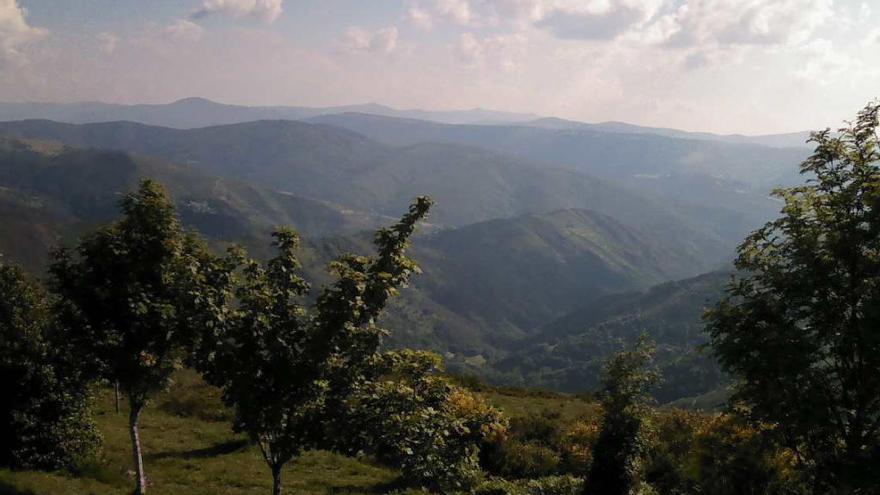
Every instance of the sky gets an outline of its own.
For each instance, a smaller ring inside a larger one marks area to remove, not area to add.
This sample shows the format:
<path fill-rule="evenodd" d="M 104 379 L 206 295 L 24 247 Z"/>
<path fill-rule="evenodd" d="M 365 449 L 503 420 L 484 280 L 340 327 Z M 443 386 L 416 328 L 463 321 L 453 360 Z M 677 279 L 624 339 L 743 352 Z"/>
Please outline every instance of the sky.
<path fill-rule="evenodd" d="M 835 127 L 880 94 L 880 2 L 857 0 L 0 0 L 0 101 L 162 103 L 193 95 L 234 104 L 323 106 L 375 102 L 399 108 L 444 110 L 478 108 L 524 112 L 591 122 L 615 121 L 702 131 L 755 134 Z"/>

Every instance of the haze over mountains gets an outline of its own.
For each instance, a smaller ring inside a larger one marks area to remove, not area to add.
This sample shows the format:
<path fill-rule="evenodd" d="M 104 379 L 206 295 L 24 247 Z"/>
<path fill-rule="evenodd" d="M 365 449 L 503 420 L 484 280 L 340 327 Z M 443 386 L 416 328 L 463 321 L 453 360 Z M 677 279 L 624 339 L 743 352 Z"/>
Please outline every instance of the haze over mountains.
<path fill-rule="evenodd" d="M 798 165 L 810 149 L 784 146 L 804 136 L 732 137 L 607 123 L 594 125 L 487 111 L 445 112 L 399 111 L 377 107 L 319 109 L 227 106 L 195 98 L 167 105 L 47 104 L 0 104 L 0 153 L 0 252 L 38 272 L 51 246 L 113 217 L 115 200 L 144 177 L 157 178 L 169 188 L 185 224 L 202 232 L 218 248 L 236 241 L 259 255 L 266 253 L 269 232 L 277 225 L 291 225 L 304 235 L 303 258 L 309 278 L 321 280 L 323 263 L 342 251 L 367 251 L 369 231 L 397 216 L 415 195 L 430 194 L 438 201 L 429 223 L 415 242 L 414 255 L 426 271 L 393 307 L 386 322 L 396 330 L 391 345 L 425 347 L 444 352 L 451 367 L 509 383 L 534 383 L 565 390 L 595 378 L 600 360 L 645 329 L 659 342 L 674 381 L 661 393 L 663 401 L 704 394 L 722 382 L 710 359 L 691 352 L 704 338 L 697 330 L 701 308 L 719 293 L 723 273 L 648 290 L 651 286 L 725 268 L 743 235 L 778 214 L 779 203 L 767 197 L 773 187 L 800 181 Z M 694 368 L 702 378 L 688 385 L 681 370 Z"/>

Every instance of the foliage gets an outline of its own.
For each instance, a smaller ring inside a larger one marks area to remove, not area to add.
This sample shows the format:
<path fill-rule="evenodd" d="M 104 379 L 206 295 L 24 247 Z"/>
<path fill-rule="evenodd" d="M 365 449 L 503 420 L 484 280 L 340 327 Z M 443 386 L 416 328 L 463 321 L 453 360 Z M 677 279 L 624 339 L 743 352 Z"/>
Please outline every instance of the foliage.
<path fill-rule="evenodd" d="M 378 357 L 373 374 L 350 399 L 345 421 L 351 434 L 344 439 L 343 450 L 363 450 L 383 461 L 402 470 L 404 478 L 410 482 L 445 492 L 470 489 L 482 475 L 479 463 L 480 446 L 492 438 L 502 435 L 507 422 L 498 410 L 488 405 L 475 394 L 452 384 L 449 379 L 438 374 L 440 367 L 440 357 L 428 352 L 403 350 L 398 352 L 387 352 Z"/>
<path fill-rule="evenodd" d="M 654 345 L 643 337 L 633 349 L 619 353 L 608 362 L 605 368 L 601 401 L 605 413 L 601 430 L 593 450 L 593 461 L 586 485 L 586 493 L 608 495 L 627 495 L 645 492 L 642 486 L 643 472 L 643 458 L 648 448 L 645 430 L 645 420 L 648 413 L 649 388 L 659 380 L 657 374 L 648 369 L 654 352 Z"/>
<path fill-rule="evenodd" d="M 137 192 L 126 196 L 119 202 L 123 215 L 120 220 L 83 238 L 75 250 L 58 249 L 50 270 L 54 289 L 61 298 L 67 340 L 74 346 L 84 369 L 92 368 L 97 376 L 118 384 L 128 399 L 130 408 L 129 417 L 138 493 L 144 493 L 146 486 L 138 428 L 139 414 L 150 397 L 167 386 L 173 371 L 180 367 L 194 340 L 195 330 L 213 319 L 203 315 L 223 306 L 211 298 L 218 293 L 211 285 L 223 282 L 206 269 L 215 263 L 198 239 L 182 230 L 173 207 L 160 184 L 147 180 L 142 182 Z"/>
<path fill-rule="evenodd" d="M 22 468 L 70 468 L 96 453 L 100 442 L 100 437 L 90 416 L 88 382 L 77 370 L 74 356 L 62 340 L 58 339 L 46 294 L 34 283 L 27 279 L 19 268 L 5 264 L 0 258 L 0 381 L 3 399 L 0 405 L 0 465 Z"/>
<path fill-rule="evenodd" d="M 511 418 L 509 427 L 505 435 L 499 435 L 487 444 L 481 453 L 482 464 L 489 473 L 515 479 L 537 478 L 560 474 L 586 475 L 592 460 L 592 447 L 598 435 L 600 418 L 596 415 L 571 421 L 564 419 L 558 410 L 545 409 L 539 413 L 532 413 Z"/>
<path fill-rule="evenodd" d="M 551 476 L 535 479 L 516 481 L 511 481 L 500 478 L 489 479 L 478 486 L 473 493 L 477 495 L 575 495 L 580 493 L 583 485 L 583 478 L 567 475 L 561 476 Z"/>
<path fill-rule="evenodd" d="M 691 475 L 702 493 L 710 493 L 720 495 L 759 494 L 799 494 L 801 487 L 794 466 L 793 452 L 779 449 L 764 429 L 751 427 L 733 415 L 717 415 L 702 426 L 696 435 L 694 449 L 690 454 Z"/>
<path fill-rule="evenodd" d="M 853 493 L 874 488 L 880 481 L 880 382 L 880 271 L 880 145 L 877 134 L 879 104 L 871 104 L 859 113 L 857 119 L 834 134 L 827 130 L 812 134 L 816 149 L 800 168 L 811 177 L 805 185 L 774 192 L 785 202 L 781 217 L 751 234 L 739 248 L 736 266 L 743 272 L 732 279 L 726 297 L 706 316 L 715 351 L 724 367 L 740 380 L 733 400 L 743 403 L 745 415 L 756 424 L 770 423 L 779 439 L 795 452 L 813 478 L 814 493 Z"/>
<path fill-rule="evenodd" d="M 230 314 L 223 314 L 212 332 L 204 336 L 197 360 L 208 381 L 222 389 L 224 402 L 235 410 L 235 430 L 247 433 L 258 445 L 273 475 L 275 493 L 280 493 L 282 467 L 306 449 L 328 445 L 327 432 L 338 426 L 342 407 L 372 374 L 384 331 L 374 323 L 388 301 L 419 267 L 404 254 L 416 223 L 426 215 L 431 203 L 428 198 L 419 198 L 398 224 L 377 232 L 375 242 L 379 253 L 375 258 L 347 255 L 329 265 L 337 280 L 322 291 L 311 313 L 303 303 L 310 287 L 298 274 L 302 266 L 296 256 L 298 236 L 290 230 L 279 230 L 273 234 L 278 254 L 264 266 L 244 258 L 240 251 L 233 251 L 231 266 L 243 262 L 242 279 L 235 290 L 237 304 Z"/>

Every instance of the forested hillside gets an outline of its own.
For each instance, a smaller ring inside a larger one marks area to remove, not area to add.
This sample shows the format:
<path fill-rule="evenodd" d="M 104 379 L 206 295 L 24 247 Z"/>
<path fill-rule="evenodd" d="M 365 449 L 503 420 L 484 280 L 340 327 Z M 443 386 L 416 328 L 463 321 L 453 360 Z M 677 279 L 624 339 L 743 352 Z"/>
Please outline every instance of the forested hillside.
<path fill-rule="evenodd" d="M 495 363 L 533 337 L 536 328 L 602 294 L 645 287 L 666 280 L 684 277 L 711 266 L 694 264 L 689 245 L 666 235 L 629 227 L 611 217 L 587 210 L 562 210 L 482 222 L 455 229 L 426 226 L 414 255 L 425 265 L 425 275 L 393 305 L 386 319 L 400 329 L 389 342 L 394 346 L 417 346 L 448 353 L 451 367 L 487 374 Z M 172 164 L 163 160 L 120 152 L 79 149 L 47 141 L 25 141 L 6 138 L 0 151 L 0 184 L 4 189 L 2 213 L 6 232 L 0 242 L 5 255 L 39 273 L 53 245 L 72 242 L 80 233 L 113 217 L 117 199 L 141 179 L 149 177 L 167 182 L 184 224 L 201 232 L 219 249 L 230 243 L 242 244 L 258 254 L 267 252 L 262 240 L 276 225 L 291 225 L 307 238 L 302 254 L 310 280 L 325 281 L 323 266 L 337 255 L 368 248 L 368 238 L 358 232 L 381 223 L 385 217 L 318 200 L 306 199 L 237 180 L 209 176 L 199 168 Z M 484 363 L 475 369 L 466 363 Z"/>

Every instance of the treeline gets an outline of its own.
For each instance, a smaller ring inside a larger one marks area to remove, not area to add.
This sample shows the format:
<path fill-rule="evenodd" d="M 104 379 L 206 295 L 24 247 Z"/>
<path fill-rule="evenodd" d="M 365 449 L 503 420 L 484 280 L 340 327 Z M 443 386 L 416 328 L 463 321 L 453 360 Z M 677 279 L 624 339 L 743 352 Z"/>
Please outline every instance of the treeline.
<path fill-rule="evenodd" d="M 870 105 L 842 130 L 814 133 L 815 153 L 801 166 L 808 179 L 805 185 L 775 192 L 784 203 L 781 217 L 750 235 L 741 246 L 726 297 L 705 315 L 714 353 L 735 382 L 727 413 L 710 415 L 652 408 L 649 392 L 661 379 L 652 366 L 654 346 L 647 338 L 606 362 L 595 414 L 567 423 L 549 413 L 508 419 L 471 388 L 442 374 L 440 357 L 427 352 L 383 349 L 384 329 L 376 322 L 389 301 L 419 268 L 406 254 L 411 235 L 432 206 L 429 198 L 418 198 L 399 222 L 376 233 L 374 255 L 345 255 L 328 265 L 334 280 L 315 294 L 300 274 L 296 233 L 282 228 L 273 234 L 274 256 L 261 263 L 236 246 L 217 256 L 196 234 L 185 231 L 161 185 L 147 180 L 120 202 L 121 219 L 80 239 L 76 247 L 55 250 L 45 290 L 12 265 L 0 264 L 0 365 L 5 398 L 0 405 L 0 463 L 18 468 L 72 469 L 98 451 L 100 440 L 89 405 L 94 385 L 116 386 L 127 398 L 136 494 L 148 488 L 138 420 L 151 398 L 168 387 L 174 371 L 189 366 L 221 391 L 223 401 L 233 412 L 233 427 L 256 443 L 273 477 L 273 493 L 281 493 L 283 466 L 309 449 L 366 455 L 399 469 L 405 482 L 440 493 L 521 494 L 880 494 L 880 140 L 877 133 L 879 105 Z"/>

